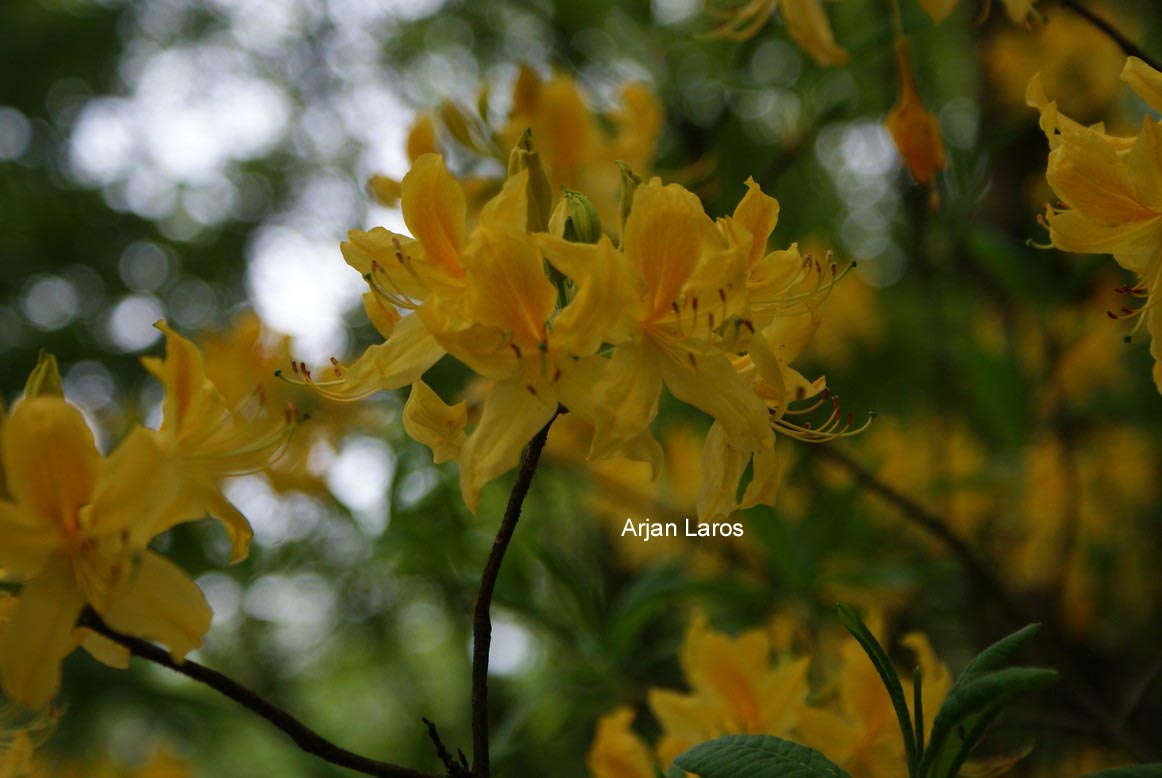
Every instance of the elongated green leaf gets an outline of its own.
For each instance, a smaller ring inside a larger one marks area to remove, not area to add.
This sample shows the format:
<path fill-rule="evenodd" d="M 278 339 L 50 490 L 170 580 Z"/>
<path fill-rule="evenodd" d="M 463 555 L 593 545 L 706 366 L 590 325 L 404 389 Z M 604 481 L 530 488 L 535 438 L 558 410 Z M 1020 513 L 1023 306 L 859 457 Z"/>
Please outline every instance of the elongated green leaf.
<path fill-rule="evenodd" d="M 673 762 L 678 767 L 703 778 L 850 778 L 850 774 L 832 762 L 819 752 L 804 745 L 772 736 L 754 735 L 736 735 L 718 738 L 701 744 L 679 755 Z"/>
<path fill-rule="evenodd" d="M 983 734 L 985 729 L 996 715 L 1019 696 L 1048 686 L 1057 679 L 1057 673 L 1050 669 L 1017 667 L 975 676 L 954 693 L 950 692 L 934 721 L 930 741 L 919 770 L 919 775 L 925 778 L 953 778 L 963 764 L 969 752 Z"/>
<path fill-rule="evenodd" d="M 1106 769 L 1088 774 L 1083 778 L 1162 778 L 1162 762 L 1153 764 L 1137 765 Z"/>
<path fill-rule="evenodd" d="M 888 693 L 897 716 L 905 748 L 909 776 L 915 778 L 918 760 L 914 728 L 907 706 L 902 686 L 891 662 L 885 651 L 865 624 L 850 606 L 840 603 L 838 609 L 841 622 L 859 643 L 872 662 Z"/>
<path fill-rule="evenodd" d="M 1039 630 L 1041 624 L 1033 623 L 997 641 L 979 653 L 964 669 L 957 678 L 949 691 L 949 697 L 955 694 L 957 690 L 975 678 L 992 671 L 998 670 L 1007 665 L 1020 649 L 1030 641 Z"/>

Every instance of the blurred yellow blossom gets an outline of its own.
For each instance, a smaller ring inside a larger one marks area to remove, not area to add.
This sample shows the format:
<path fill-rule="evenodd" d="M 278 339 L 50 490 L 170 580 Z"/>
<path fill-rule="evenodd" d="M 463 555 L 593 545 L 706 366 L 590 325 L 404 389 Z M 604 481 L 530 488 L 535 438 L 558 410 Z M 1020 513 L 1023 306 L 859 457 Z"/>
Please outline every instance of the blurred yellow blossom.
<path fill-rule="evenodd" d="M 717 21 L 716 28 L 701 37 L 740 41 L 754 37 L 766 24 L 777 8 L 785 22 L 789 36 L 820 66 L 838 66 L 848 63 L 849 55 L 836 41 L 821 0 L 752 0 L 748 2 L 723 4 L 704 0 L 705 12 Z"/>
<path fill-rule="evenodd" d="M 80 411 L 62 398 L 49 395 L 31 398 L 18 403 L 3 429 L 3 459 L 11 501 L 0 502 L 0 531 L 4 536 L 0 560 L 8 577 L 23 582 L 18 603 L 0 641 L 0 678 L 10 698 L 34 709 L 48 703 L 60 684 L 59 662 L 79 643 L 75 624 L 83 607 L 90 606 L 116 630 L 165 642 L 177 660 L 199 645 L 210 622 L 210 611 L 198 587 L 177 567 L 146 547 L 158 528 L 195 517 L 172 503 L 181 477 L 174 461 L 164 453 L 153 432 L 138 427 L 109 458 L 102 458 Z"/>
<path fill-rule="evenodd" d="M 1137 318 L 1133 334 L 1144 326 L 1151 339 L 1151 353 L 1155 360 L 1154 383 L 1162 393 L 1162 318 L 1156 310 L 1158 281 L 1162 274 L 1162 154 L 1159 150 L 1159 124 L 1151 117 L 1144 118 L 1139 135 L 1131 139 L 1107 135 L 1102 127 L 1087 128 L 1060 113 L 1056 103 L 1049 100 L 1038 77 L 1029 83 L 1028 103 L 1041 112 L 1041 126 L 1049 139 L 1050 151 L 1046 178 L 1061 201 L 1060 205 L 1048 207 L 1045 217 L 1053 247 L 1079 253 L 1110 253 L 1121 266 L 1137 275 L 1135 282 L 1118 288 L 1128 302 L 1108 314 L 1116 320 Z M 1135 57 L 1128 58 L 1121 76 L 1153 110 L 1162 110 L 1162 75 Z M 1136 299 L 1143 302 L 1134 308 Z"/>

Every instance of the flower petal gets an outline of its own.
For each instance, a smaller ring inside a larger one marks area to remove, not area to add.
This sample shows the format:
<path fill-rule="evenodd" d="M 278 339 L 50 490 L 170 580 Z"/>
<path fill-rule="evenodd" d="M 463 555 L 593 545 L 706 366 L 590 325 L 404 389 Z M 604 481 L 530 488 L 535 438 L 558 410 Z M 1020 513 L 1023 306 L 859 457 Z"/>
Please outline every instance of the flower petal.
<path fill-rule="evenodd" d="M 90 504 L 85 510 L 85 530 L 94 535 L 120 532 L 135 526 L 154 526 L 178 486 L 180 475 L 177 464 L 159 444 L 156 432 L 139 426 L 118 447 L 115 452 L 102 462 L 99 480 Z"/>
<path fill-rule="evenodd" d="M 28 512 L 63 529 L 75 523 L 79 509 L 88 503 L 97 480 L 101 459 L 92 434 L 79 409 L 59 397 L 42 396 L 18 402 L 4 427 L 3 456 L 7 486 L 15 502 Z"/>
<path fill-rule="evenodd" d="M 0 640 L 0 678 L 9 697 L 27 707 L 35 709 L 46 705 L 60 688 L 60 663 L 75 647 L 75 623 L 84 604 L 84 598 L 76 584 L 68 559 L 61 553 L 51 558 L 38 576 L 27 583 L 21 591 L 19 603 Z"/>
<path fill-rule="evenodd" d="M 314 388 L 328 398 L 339 400 L 359 400 L 378 391 L 399 389 L 415 381 L 444 355 L 445 351 L 426 328 L 420 316 L 414 314 L 402 318 L 386 342 L 368 347 L 356 361 L 343 369 L 334 381 L 313 383 Z"/>
<path fill-rule="evenodd" d="M 459 261 L 459 254 L 464 241 L 467 207 L 464 193 L 459 183 L 448 171 L 441 156 L 428 153 L 417 158 L 401 183 L 403 217 L 410 231 L 423 246 L 427 258 L 438 264 L 452 277 L 463 277 L 463 271 Z"/>
<path fill-rule="evenodd" d="M 168 647 L 174 660 L 180 662 L 192 650 L 200 646 L 211 622 L 212 613 L 202 592 L 186 573 L 168 560 L 151 551 L 146 551 L 141 558 L 125 589 L 112 601 L 102 617 L 111 628 L 125 634 L 157 641 Z"/>
<path fill-rule="evenodd" d="M 748 462 L 748 457 L 731 445 L 724 427 L 716 421 L 707 433 L 702 451 L 700 489 L 697 502 L 697 515 L 700 522 L 718 522 L 733 513 L 738 506 L 737 494 L 740 480 Z"/>
<path fill-rule="evenodd" d="M 704 411 L 722 424 L 732 445 L 739 450 L 752 451 L 769 448 L 773 445 L 773 436 L 767 407 L 735 370 L 726 357 L 720 355 L 698 359 L 696 370 L 679 366 L 668 360 L 662 360 L 662 370 L 666 386 L 675 397 Z"/>
<path fill-rule="evenodd" d="M 480 422 L 465 445 L 461 460 L 461 489 L 464 501 L 471 511 L 475 511 L 483 485 L 516 466 L 522 449 L 553 416 L 557 409 L 556 399 L 547 402 L 540 394 L 534 395 L 522 381 L 506 381 L 494 385 L 486 398 Z"/>
<path fill-rule="evenodd" d="M 457 460 L 466 441 L 465 427 L 467 422 L 467 403 L 463 401 L 453 406 L 448 405 L 422 380 L 416 379 L 403 411 L 403 425 L 409 436 L 432 450 L 434 463 L 439 464 L 451 460 Z"/>

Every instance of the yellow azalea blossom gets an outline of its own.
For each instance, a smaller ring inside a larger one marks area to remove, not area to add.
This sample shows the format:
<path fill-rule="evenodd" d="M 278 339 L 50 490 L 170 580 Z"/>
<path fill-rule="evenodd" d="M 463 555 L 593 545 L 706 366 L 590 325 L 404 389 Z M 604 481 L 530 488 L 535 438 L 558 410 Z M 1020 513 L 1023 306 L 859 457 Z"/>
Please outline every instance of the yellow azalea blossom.
<path fill-rule="evenodd" d="M 769 634 L 763 629 L 752 630 L 733 638 L 710 628 L 704 616 L 697 614 L 693 618 L 685 636 L 679 658 L 684 678 L 691 688 L 690 694 L 656 689 L 649 694 L 649 704 L 662 726 L 664 734 L 657 747 L 660 762 L 667 765 L 680 753 L 700 743 L 718 736 L 741 733 L 786 736 L 796 728 L 808 694 L 807 672 L 809 659 L 804 658 L 789 662 L 773 662 Z"/>
<path fill-rule="evenodd" d="M 632 732 L 631 727 L 634 717 L 633 708 L 623 707 L 599 718 L 593 743 L 587 755 L 586 764 L 591 778 L 654 778 L 653 761 L 648 746 Z"/>
<path fill-rule="evenodd" d="M 766 24 L 777 8 L 780 12 L 790 37 L 820 66 L 836 66 L 846 64 L 850 56 L 836 41 L 821 0 L 751 0 L 743 4 L 732 3 L 725 7 L 719 7 L 708 0 L 704 0 L 705 11 L 718 21 L 716 28 L 702 37 L 741 41 L 754 37 Z"/>
<path fill-rule="evenodd" d="M 1140 133 L 1135 138 L 1116 138 L 1105 134 L 1100 127 L 1087 128 L 1062 115 L 1035 78 L 1029 85 L 1028 102 L 1041 111 L 1041 125 L 1049 140 L 1050 150 L 1046 178 L 1062 204 L 1048 208 L 1045 219 L 1053 246 L 1064 251 L 1112 254 L 1119 265 L 1137 275 L 1136 283 L 1118 289 L 1131 303 L 1108 315 L 1116 319 L 1138 318 L 1133 332 L 1144 326 L 1150 336 L 1156 386 L 1162 393 L 1162 317 L 1156 309 L 1162 268 L 1162 158 L 1159 124 L 1149 117 L 1144 119 Z M 1153 110 L 1162 109 L 1162 76 L 1139 59 L 1130 57 L 1121 76 Z M 1141 298 L 1144 302 L 1135 309 L 1131 301 Z"/>
<path fill-rule="evenodd" d="M 60 680 L 59 662 L 78 644 L 75 623 L 85 605 L 92 607 L 115 630 L 164 642 L 178 661 L 199 644 L 210 623 L 210 611 L 200 590 L 181 570 L 146 547 L 158 528 L 190 516 L 173 516 L 171 495 L 178 489 L 180 475 L 158 443 L 156 433 L 138 427 L 110 457 L 103 459 L 79 410 L 60 397 L 40 396 L 19 402 L 4 426 L 2 448 L 10 500 L 0 501 L 0 563 L 9 578 L 23 582 L 18 604 L 0 640 L 0 681 L 11 698 L 33 709 L 44 705 L 56 693 Z"/>
<path fill-rule="evenodd" d="M 331 401 L 317 393 L 294 386 L 275 377 L 275 373 L 291 361 L 289 337 L 271 332 L 252 310 L 237 314 L 222 330 L 199 333 L 197 339 L 204 362 L 206 376 L 220 392 L 229 408 L 247 408 L 260 399 L 268 408 L 279 409 L 291 404 L 310 417 L 310 423 L 302 425 L 287 442 L 281 455 L 266 462 L 263 471 L 275 489 L 324 495 L 329 493 L 325 477 L 313 459 L 320 447 L 335 449 L 344 435 L 356 429 L 374 429 L 378 421 L 370 409 L 345 403 Z M 365 306 L 373 323 L 391 315 L 372 294 L 366 293 Z"/>
<path fill-rule="evenodd" d="M 246 557 L 252 534 L 249 522 L 222 494 L 220 483 L 223 478 L 263 470 L 282 450 L 299 422 L 299 412 L 293 407 L 267 411 L 264 395 L 257 392 L 240 405 L 231 406 L 207 375 L 204 360 L 196 345 L 170 328 L 162 321 L 156 325 L 165 334 L 166 358 L 144 357 L 141 363 L 161 383 L 165 393 L 159 439 L 166 452 L 181 461 L 181 478 L 174 503 L 179 506 L 147 530 L 151 537 L 192 516 L 208 514 L 223 523 L 232 543 L 232 562 Z"/>
<path fill-rule="evenodd" d="M 413 385 L 403 413 L 403 424 L 410 437 L 432 449 L 434 463 L 439 464 L 446 461 L 458 459 L 466 441 L 465 427 L 467 423 L 467 402 L 461 402 L 453 406 L 446 405 L 432 389 L 418 378 Z"/>
<path fill-rule="evenodd" d="M 768 450 L 774 441 L 765 406 L 736 372 L 727 355 L 744 350 L 754 325 L 748 320 L 745 279 L 748 244 L 730 242 L 706 215 L 695 195 L 676 185 L 662 186 L 656 179 L 637 188 L 619 254 L 605 238 L 596 245 L 574 244 L 546 236 L 541 242 L 547 258 L 567 275 L 582 282 L 581 268 L 610 267 L 609 295 L 621 297 L 624 314 L 611 322 L 607 333 L 591 327 L 593 336 L 617 344 L 589 398 L 599 410 L 591 455 L 598 456 L 619 448 L 643 433 L 655 416 L 663 382 L 674 396 L 704 411 L 721 423 L 738 447 L 748 450 Z"/>
<path fill-rule="evenodd" d="M 467 201 L 461 184 L 449 173 L 441 156 L 429 153 L 420 157 L 402 181 L 404 220 L 414 239 L 379 227 L 367 232 L 353 230 L 341 247 L 345 260 L 368 282 L 373 296 L 364 303 L 386 341 L 370 347 L 353 363 L 346 367 L 336 362 L 316 380 L 303 364 L 292 363 L 292 372 L 327 398 L 339 400 L 357 400 L 379 391 L 403 388 L 419 378 L 447 352 L 418 315 L 399 316 L 398 310 L 414 312 L 433 294 L 440 293 L 442 306 L 457 305 L 466 290 L 463 252 L 483 239 L 477 230 L 499 223 L 517 224 L 516 218 L 524 218 L 523 205 L 516 202 L 525 195 L 515 183 L 493 199 L 483 212 L 477 229 L 467 233 Z"/>
<path fill-rule="evenodd" d="M 897 103 L 885 120 L 885 124 L 903 160 L 917 183 L 924 185 L 931 183 L 937 171 L 942 170 L 946 165 L 944 146 L 937 119 L 925 107 L 917 91 L 908 56 L 906 41 L 899 37 L 895 44 L 899 96 Z"/>

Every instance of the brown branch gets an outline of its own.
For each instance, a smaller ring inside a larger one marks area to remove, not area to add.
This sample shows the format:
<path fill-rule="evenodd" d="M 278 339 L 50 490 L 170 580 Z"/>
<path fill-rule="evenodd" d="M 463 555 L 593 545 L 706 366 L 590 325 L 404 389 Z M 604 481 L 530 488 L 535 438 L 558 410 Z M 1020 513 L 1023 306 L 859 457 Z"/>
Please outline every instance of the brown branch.
<path fill-rule="evenodd" d="M 488 689 L 488 669 L 492 627 L 490 615 L 490 608 L 497 578 L 508 546 L 512 538 L 551 426 L 557 414 L 534 436 L 525 449 L 516 481 L 510 493 L 505 512 L 483 571 L 473 614 L 472 692 L 471 696 L 473 755 L 472 775 L 476 778 L 486 778 L 490 775 L 489 754 Z"/>
<path fill-rule="evenodd" d="M 1070 9 L 1106 35 L 1118 45 L 1126 55 L 1139 58 L 1156 71 L 1162 71 L 1162 64 L 1121 32 L 1109 21 L 1086 6 L 1079 0 L 1061 0 L 1061 5 Z"/>
<path fill-rule="evenodd" d="M 272 724 L 292 739 L 298 748 L 329 763 L 367 775 L 382 778 L 437 778 L 434 775 L 410 768 L 367 758 L 342 748 L 318 734 L 289 713 L 250 689 L 214 670 L 193 661 L 175 662 L 167 651 L 147 641 L 119 633 L 107 626 L 94 611 L 86 607 L 80 618 L 78 625 L 89 629 L 128 649 L 133 655 L 174 671 L 211 688 Z"/>

